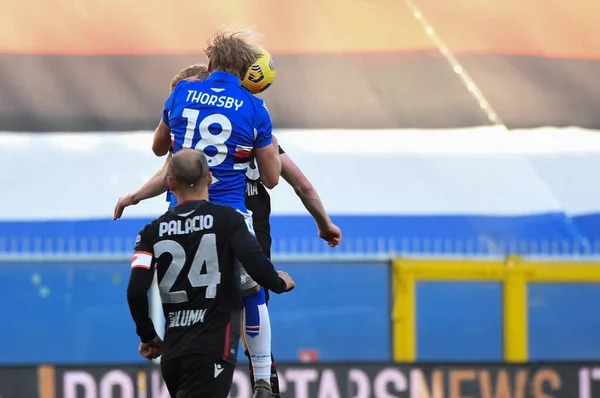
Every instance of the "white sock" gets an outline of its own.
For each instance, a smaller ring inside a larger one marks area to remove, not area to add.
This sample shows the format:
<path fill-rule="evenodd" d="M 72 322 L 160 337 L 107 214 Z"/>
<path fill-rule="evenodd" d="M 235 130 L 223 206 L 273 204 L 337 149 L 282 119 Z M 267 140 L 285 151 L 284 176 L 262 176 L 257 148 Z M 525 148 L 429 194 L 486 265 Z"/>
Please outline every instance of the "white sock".
<path fill-rule="evenodd" d="M 259 380 L 263 380 L 270 384 L 271 358 L 271 332 L 269 312 L 266 304 L 250 305 L 245 306 L 246 341 L 253 368 L 255 382 Z"/>

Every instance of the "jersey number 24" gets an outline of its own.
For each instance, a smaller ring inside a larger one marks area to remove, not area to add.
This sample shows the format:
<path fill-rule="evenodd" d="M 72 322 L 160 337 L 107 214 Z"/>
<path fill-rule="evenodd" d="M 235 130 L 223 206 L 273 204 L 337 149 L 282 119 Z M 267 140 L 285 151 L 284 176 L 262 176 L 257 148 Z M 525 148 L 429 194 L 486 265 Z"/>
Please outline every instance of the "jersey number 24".
<path fill-rule="evenodd" d="M 202 236 L 194 257 L 191 263 L 187 276 L 190 284 L 193 288 L 206 287 L 205 298 L 211 299 L 216 297 L 217 287 L 221 280 L 215 234 L 207 234 Z M 184 290 L 171 291 L 179 275 L 182 271 L 186 263 L 186 254 L 184 249 L 178 242 L 171 240 L 165 240 L 159 242 L 154 245 L 154 254 L 156 258 L 160 257 L 163 253 L 168 253 L 172 256 L 172 260 L 159 284 L 159 290 L 162 302 L 170 304 L 184 303 L 189 301 L 188 293 Z M 201 273 L 206 263 L 206 273 Z"/>

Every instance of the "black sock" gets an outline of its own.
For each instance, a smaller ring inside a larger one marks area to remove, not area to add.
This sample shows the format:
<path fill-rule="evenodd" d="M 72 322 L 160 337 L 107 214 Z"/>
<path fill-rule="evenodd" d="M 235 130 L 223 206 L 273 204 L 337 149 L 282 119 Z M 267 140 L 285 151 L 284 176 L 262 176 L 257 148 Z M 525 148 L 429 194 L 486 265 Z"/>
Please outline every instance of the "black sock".
<path fill-rule="evenodd" d="M 251 385 L 252 391 L 254 391 L 255 383 L 253 374 L 253 370 L 252 363 L 249 352 L 246 350 L 244 353 L 245 355 L 248 359 L 249 372 Z"/>
<path fill-rule="evenodd" d="M 272 391 L 274 395 L 279 396 L 280 392 L 278 377 L 278 375 L 275 361 L 272 353 L 271 355 L 272 364 L 271 367 L 271 376 L 270 380 Z"/>

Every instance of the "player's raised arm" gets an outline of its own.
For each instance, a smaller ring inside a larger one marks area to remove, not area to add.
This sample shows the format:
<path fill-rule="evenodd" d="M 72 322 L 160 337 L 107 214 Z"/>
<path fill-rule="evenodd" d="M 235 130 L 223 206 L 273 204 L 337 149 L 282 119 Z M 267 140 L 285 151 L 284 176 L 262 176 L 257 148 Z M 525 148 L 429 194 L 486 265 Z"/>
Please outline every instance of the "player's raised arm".
<path fill-rule="evenodd" d="M 152 147 L 153 152 L 158 156 L 164 156 L 169 150 L 171 146 L 171 141 L 170 114 L 173 105 L 175 89 L 182 80 L 203 81 L 208 75 L 207 66 L 203 64 L 195 64 L 187 67 L 178 72 L 173 78 L 170 84 L 170 89 L 171 93 L 165 102 L 161 121 L 155 131 Z"/>
<path fill-rule="evenodd" d="M 282 176 L 292 187 L 297 195 L 301 200 L 304 206 L 314 219 L 317 225 L 320 237 L 328 242 L 331 247 L 337 246 L 342 241 L 342 234 L 340 228 L 333 224 L 325 209 L 317 191 L 308 179 L 284 150 L 280 148 L 280 155 L 282 166 Z"/>
<path fill-rule="evenodd" d="M 166 155 L 171 147 L 171 135 L 170 120 L 171 112 L 175 95 L 177 92 L 177 88 L 171 92 L 164 105 L 163 110 L 162 117 L 155 131 L 152 146 L 152 150 L 156 156 L 162 156 Z"/>
<path fill-rule="evenodd" d="M 271 262 L 264 254 L 255 237 L 251 235 L 244 219 L 239 213 L 235 213 L 232 218 L 233 231 L 232 232 L 232 246 L 235 256 L 241 263 L 250 276 L 260 285 L 278 294 L 292 290 L 295 286 L 294 282 L 288 274 L 282 271 L 276 272 Z"/>
<path fill-rule="evenodd" d="M 154 340 L 157 336 L 154 325 L 149 315 L 148 290 L 150 289 L 153 278 L 155 263 L 152 243 L 148 237 L 151 225 L 147 225 L 140 233 L 136 241 L 135 253 L 131 265 L 131 272 L 127 290 L 127 298 L 131 315 L 136 325 L 136 332 L 143 343 L 149 343 Z"/>
<path fill-rule="evenodd" d="M 166 181 L 166 175 L 169 163 L 172 156 L 172 152 L 169 152 L 164 164 L 153 176 L 136 191 L 119 198 L 114 210 L 114 220 L 119 219 L 122 215 L 125 208 L 133 205 L 137 205 L 141 201 L 155 197 L 167 191 L 168 187 Z"/>
<path fill-rule="evenodd" d="M 260 171 L 262 184 L 271 190 L 278 184 L 281 171 L 281 162 L 279 158 L 277 139 L 272 135 L 272 126 L 270 116 L 266 107 L 263 102 L 263 106 L 260 106 L 257 112 L 257 137 L 254 144 L 256 160 Z"/>
<path fill-rule="evenodd" d="M 152 146 L 152 150 L 156 156 L 163 156 L 168 153 L 171 145 L 171 140 L 170 127 L 162 120 L 161 120 L 155 131 Z"/>

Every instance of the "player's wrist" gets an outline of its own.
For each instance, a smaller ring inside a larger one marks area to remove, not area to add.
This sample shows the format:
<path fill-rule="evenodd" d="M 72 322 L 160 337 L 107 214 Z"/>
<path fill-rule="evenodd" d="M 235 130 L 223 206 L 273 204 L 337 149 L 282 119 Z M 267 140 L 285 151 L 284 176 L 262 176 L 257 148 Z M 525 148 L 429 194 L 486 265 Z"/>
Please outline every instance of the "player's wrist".
<path fill-rule="evenodd" d="M 141 197 L 139 192 L 135 192 L 131 194 L 130 195 L 131 203 L 132 205 L 136 205 L 141 201 Z"/>
<path fill-rule="evenodd" d="M 157 334 L 154 328 L 152 327 L 151 329 L 149 328 L 145 330 L 141 331 L 138 334 L 140 338 L 142 343 L 146 344 L 150 342 L 156 338 Z"/>
<path fill-rule="evenodd" d="M 283 278 L 279 277 L 281 288 L 281 290 L 280 291 L 276 291 L 272 289 L 271 290 L 279 294 L 287 291 L 288 290 L 288 286 L 286 282 Z"/>
<path fill-rule="evenodd" d="M 332 220 L 327 217 L 328 218 L 317 219 L 316 222 L 319 231 L 325 231 L 331 228 L 333 225 Z"/>

